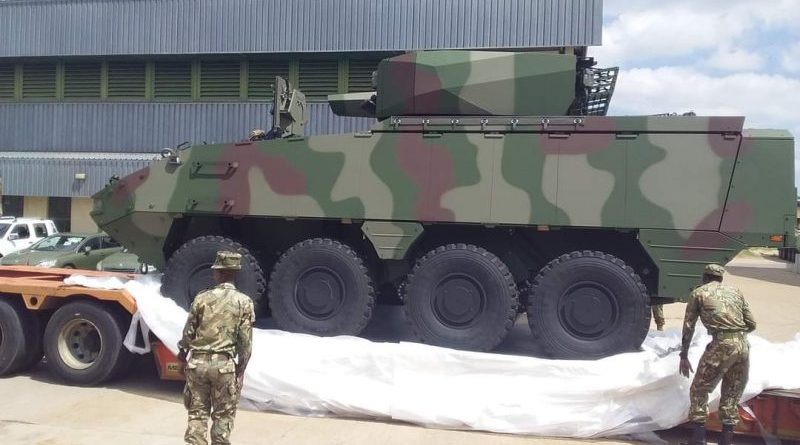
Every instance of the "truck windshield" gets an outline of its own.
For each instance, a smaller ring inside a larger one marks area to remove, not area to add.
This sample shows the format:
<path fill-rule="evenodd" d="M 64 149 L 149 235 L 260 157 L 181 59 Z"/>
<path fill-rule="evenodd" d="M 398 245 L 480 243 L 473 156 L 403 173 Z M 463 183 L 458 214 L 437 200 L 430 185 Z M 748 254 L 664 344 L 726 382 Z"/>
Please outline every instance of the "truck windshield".
<path fill-rule="evenodd" d="M 35 244 L 31 249 L 35 251 L 70 251 L 75 249 L 85 238 L 80 236 L 51 236 Z"/>
<path fill-rule="evenodd" d="M 11 226 L 10 224 L 0 224 L 0 237 L 3 237 L 8 230 Z"/>

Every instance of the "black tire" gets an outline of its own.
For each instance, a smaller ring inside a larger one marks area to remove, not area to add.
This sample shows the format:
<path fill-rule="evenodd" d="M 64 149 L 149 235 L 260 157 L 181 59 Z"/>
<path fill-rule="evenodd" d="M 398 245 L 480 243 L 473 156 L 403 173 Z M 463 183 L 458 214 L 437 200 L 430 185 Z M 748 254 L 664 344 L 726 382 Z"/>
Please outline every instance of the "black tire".
<path fill-rule="evenodd" d="M 27 371 L 41 361 L 44 355 L 43 344 L 44 322 L 43 324 L 41 314 L 33 311 L 26 311 L 28 314 L 27 319 L 23 326 L 27 345 L 25 353 L 20 363 L 18 371 Z"/>
<path fill-rule="evenodd" d="M 36 362 L 36 355 L 41 347 L 40 334 L 37 338 L 39 326 L 38 316 L 30 311 L 26 310 L 20 301 L 10 299 L 15 297 L 0 296 L 0 376 L 11 374 L 28 369 Z M 42 359 L 40 354 L 37 359 Z"/>
<path fill-rule="evenodd" d="M 641 279 L 631 267 L 615 256 L 597 251 L 576 251 L 559 257 L 542 268 L 532 284 L 527 311 L 529 325 L 533 336 L 544 353 L 554 358 L 569 359 L 594 359 L 639 349 L 649 329 L 651 315 L 648 292 Z"/>
<path fill-rule="evenodd" d="M 418 260 L 407 280 L 404 299 L 404 311 L 418 338 L 425 343 L 468 350 L 488 351 L 500 344 L 512 327 L 517 316 L 518 294 L 515 282 L 507 266 L 495 255 L 482 248 L 467 244 L 448 244 L 429 252 Z"/>
<path fill-rule="evenodd" d="M 168 260 L 161 287 L 162 293 L 175 301 L 185 309 L 188 309 L 198 293 L 215 285 L 211 268 L 217 252 L 222 250 L 238 252 L 242 255 L 241 264 L 242 268 L 237 275 L 235 283 L 238 290 L 246 294 L 253 300 L 256 312 L 260 313 L 261 306 L 266 287 L 266 280 L 265 275 L 257 259 L 250 250 L 232 239 L 220 236 L 202 236 L 190 240 L 183 244 Z"/>
<path fill-rule="evenodd" d="M 132 358 L 131 354 L 123 344 L 124 337 L 129 325 L 129 318 L 122 315 L 114 308 L 85 301 L 80 301 L 65 304 L 53 314 L 46 326 L 43 343 L 48 365 L 54 375 L 67 383 L 84 386 L 95 386 L 113 379 L 128 369 Z"/>
<path fill-rule="evenodd" d="M 271 275 L 269 287 L 269 307 L 278 326 L 284 330 L 325 336 L 346 335 L 358 335 L 371 319 L 375 299 L 372 279 L 361 257 L 349 246 L 327 238 L 316 238 L 302 241 L 286 251 L 276 263 Z"/>

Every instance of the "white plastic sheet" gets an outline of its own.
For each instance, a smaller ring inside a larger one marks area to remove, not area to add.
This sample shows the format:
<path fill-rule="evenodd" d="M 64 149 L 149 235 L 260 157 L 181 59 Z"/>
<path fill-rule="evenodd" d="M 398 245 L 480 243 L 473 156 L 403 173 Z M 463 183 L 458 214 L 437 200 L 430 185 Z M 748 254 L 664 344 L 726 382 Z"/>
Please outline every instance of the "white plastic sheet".
<path fill-rule="evenodd" d="M 678 374 L 679 331 L 650 332 L 641 352 L 624 354 L 595 361 L 562 361 L 498 354 L 466 352 L 412 343 L 379 343 L 353 337 L 322 338 L 273 330 L 257 329 L 254 334 L 254 353 L 246 373 L 242 404 L 249 408 L 315 416 L 333 415 L 400 420 L 438 428 L 471 429 L 508 433 L 570 437 L 587 437 L 645 433 L 672 427 L 683 422 L 687 414 L 689 381 Z M 751 398 L 767 388 L 800 388 L 800 337 L 799 333 L 793 341 L 775 345 L 751 334 L 751 373 L 743 400 Z M 124 285 L 135 298 L 143 321 L 174 353 L 187 313 L 170 300 L 160 296 L 158 279 L 148 276 Z M 696 365 L 709 338 L 701 327 L 693 341 L 689 358 Z M 714 410 L 720 393 L 718 389 L 711 397 Z"/>

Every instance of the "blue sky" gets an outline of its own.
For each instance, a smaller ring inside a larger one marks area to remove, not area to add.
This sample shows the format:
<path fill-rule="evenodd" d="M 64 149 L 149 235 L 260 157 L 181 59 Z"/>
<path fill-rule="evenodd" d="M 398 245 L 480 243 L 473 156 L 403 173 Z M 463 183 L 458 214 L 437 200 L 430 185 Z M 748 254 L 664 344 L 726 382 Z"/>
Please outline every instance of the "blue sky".
<path fill-rule="evenodd" d="M 603 46 L 590 48 L 589 55 L 598 59 L 598 66 L 620 66 L 620 74 L 609 114 L 621 115 L 695 111 L 699 115 L 746 115 L 745 127 L 787 129 L 800 139 L 800 0 L 604 0 Z M 800 184 L 800 148 L 796 142 L 795 155 L 796 184 Z"/>

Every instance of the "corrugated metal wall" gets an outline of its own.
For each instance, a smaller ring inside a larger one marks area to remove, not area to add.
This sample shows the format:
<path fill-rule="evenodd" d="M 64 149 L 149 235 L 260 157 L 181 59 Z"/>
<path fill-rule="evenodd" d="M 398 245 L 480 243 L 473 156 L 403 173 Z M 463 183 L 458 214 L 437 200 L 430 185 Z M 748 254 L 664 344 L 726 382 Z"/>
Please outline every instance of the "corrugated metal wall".
<path fill-rule="evenodd" d="M 13 1 L 0 2 L 0 57 L 31 56 L 197 54 L 281 52 L 323 52 L 370 51 L 449 48 L 502 48 L 600 45 L 601 41 L 602 0 L 244 0 L 43 0 Z"/>
<path fill-rule="evenodd" d="M 33 196 L 76 197 L 88 197 L 102 188 L 107 182 L 110 177 L 116 174 L 123 175 L 127 174 L 149 165 L 149 161 L 138 159 L 45 159 L 26 158 L 18 159 L 0 158 L 0 176 L 3 180 L 4 195 Z M 75 173 L 86 173 L 86 180 L 75 179 Z"/>
<path fill-rule="evenodd" d="M 228 142 L 245 139 L 252 128 L 268 129 L 270 105 L 263 103 L 0 103 L 0 151 L 131 152 L 156 152 L 165 147 L 172 147 L 186 140 L 198 143 Z M 309 107 L 310 119 L 306 134 L 346 133 L 367 130 L 374 123 L 374 119 L 341 117 L 334 115 L 326 103 L 310 103 Z"/>

